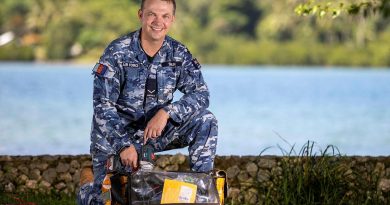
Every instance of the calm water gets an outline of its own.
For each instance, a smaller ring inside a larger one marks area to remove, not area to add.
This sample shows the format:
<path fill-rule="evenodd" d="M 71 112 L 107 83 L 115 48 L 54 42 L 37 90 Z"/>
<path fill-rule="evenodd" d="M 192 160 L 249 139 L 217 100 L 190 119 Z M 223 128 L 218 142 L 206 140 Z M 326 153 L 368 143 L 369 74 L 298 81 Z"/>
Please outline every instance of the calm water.
<path fill-rule="evenodd" d="M 321 69 L 283 68 L 275 69 L 267 67 L 247 67 L 243 68 L 230 66 L 204 66 L 203 72 L 211 92 L 211 109 L 219 120 L 219 141 L 217 153 L 221 155 L 256 155 L 269 146 L 265 154 L 282 154 L 278 146 L 288 150 L 295 144 L 297 152 L 307 140 L 316 141 L 319 148 L 323 149 L 329 144 L 337 146 L 342 154 L 355 155 L 390 155 L 390 70 L 369 70 Z M 93 65 L 79 65 L 16 63 L 0 63 L 0 154 L 20 155 L 57 154 L 83 154 L 89 152 L 89 135 L 92 112 L 92 82 L 91 69 Z M 185 148 L 178 152 L 186 153 Z"/>

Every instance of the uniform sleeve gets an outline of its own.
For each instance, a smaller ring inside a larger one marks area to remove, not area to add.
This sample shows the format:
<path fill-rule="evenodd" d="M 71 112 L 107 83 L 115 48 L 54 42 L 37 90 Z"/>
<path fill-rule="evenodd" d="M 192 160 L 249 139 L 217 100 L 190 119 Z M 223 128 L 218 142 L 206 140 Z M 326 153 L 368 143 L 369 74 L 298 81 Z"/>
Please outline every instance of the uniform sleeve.
<path fill-rule="evenodd" d="M 163 108 L 170 116 L 172 120 L 179 124 L 185 120 L 195 112 L 195 111 L 205 109 L 209 106 L 209 91 L 207 86 L 204 80 L 200 69 L 201 67 L 197 60 L 193 58 L 189 52 L 185 55 L 184 59 L 181 72 L 177 86 L 180 91 L 184 94 L 179 101 L 174 102 L 170 104 Z"/>
<path fill-rule="evenodd" d="M 121 121 L 116 108 L 116 103 L 119 97 L 122 78 L 121 77 L 122 73 L 115 58 L 107 49 L 99 61 L 99 62 L 95 67 L 93 72 L 94 76 L 93 102 L 94 114 L 96 124 L 95 129 L 99 129 L 99 130 L 110 144 L 117 154 L 125 147 L 130 146 L 132 143 Z"/>

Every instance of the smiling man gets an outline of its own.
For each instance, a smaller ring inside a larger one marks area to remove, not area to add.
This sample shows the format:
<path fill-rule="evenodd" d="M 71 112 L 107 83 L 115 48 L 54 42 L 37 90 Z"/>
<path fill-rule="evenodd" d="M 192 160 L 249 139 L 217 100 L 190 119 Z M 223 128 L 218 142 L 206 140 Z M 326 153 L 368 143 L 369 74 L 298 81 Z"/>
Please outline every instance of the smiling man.
<path fill-rule="evenodd" d="M 168 31 L 175 20 L 176 0 L 143 0 L 138 15 L 141 25 L 141 29 L 115 40 L 107 47 L 99 61 L 93 69 L 94 79 L 93 104 L 94 110 L 91 135 L 91 145 L 90 150 L 93 161 L 94 183 L 81 186 L 78 200 L 78 204 L 102 204 L 101 191 L 102 182 L 105 175 L 105 165 L 109 156 L 119 155 L 123 164 L 132 169 L 136 168 L 141 147 L 146 144 L 152 146 L 156 152 L 179 148 L 188 146 L 191 170 L 198 172 L 212 172 L 215 157 L 217 140 L 217 121 L 213 114 L 206 109 L 209 104 L 209 91 L 200 71 L 201 66 L 184 45 L 168 36 Z M 184 94 L 179 101 L 173 102 L 173 94 L 177 89 Z"/>

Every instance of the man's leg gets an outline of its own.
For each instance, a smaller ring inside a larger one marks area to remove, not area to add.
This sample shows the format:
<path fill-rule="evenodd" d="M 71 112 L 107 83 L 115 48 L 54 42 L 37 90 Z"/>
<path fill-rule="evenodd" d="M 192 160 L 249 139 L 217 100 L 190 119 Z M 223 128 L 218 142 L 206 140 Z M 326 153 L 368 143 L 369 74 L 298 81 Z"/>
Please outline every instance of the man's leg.
<path fill-rule="evenodd" d="M 214 164 L 214 160 L 216 151 L 218 130 L 217 121 L 214 115 L 209 110 L 203 110 L 196 112 L 186 121 L 181 123 L 178 127 L 169 122 L 166 127 L 162 135 L 155 140 L 150 142 L 154 147 L 157 152 L 189 146 L 189 150 L 190 166 L 192 171 L 201 172 L 207 172 L 212 171 Z"/>
<path fill-rule="evenodd" d="M 103 205 L 103 201 L 101 197 L 101 189 L 102 183 L 106 174 L 105 166 L 107 159 L 107 155 L 101 152 L 97 152 L 93 154 L 92 153 L 93 170 L 94 178 L 94 182 L 92 183 L 88 183 L 81 186 L 77 198 L 77 203 L 80 205 Z"/>

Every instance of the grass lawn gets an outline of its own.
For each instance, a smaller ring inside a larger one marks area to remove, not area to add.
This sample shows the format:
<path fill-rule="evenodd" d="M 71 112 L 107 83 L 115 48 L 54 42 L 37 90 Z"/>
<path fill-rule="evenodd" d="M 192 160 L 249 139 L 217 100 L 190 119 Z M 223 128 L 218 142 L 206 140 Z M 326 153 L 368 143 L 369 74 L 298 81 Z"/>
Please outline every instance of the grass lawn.
<path fill-rule="evenodd" d="M 25 193 L 21 194 L 13 193 L 4 193 L 0 192 L 0 204 L 13 205 L 54 205 L 52 204 L 60 205 L 75 205 L 76 203 L 76 197 L 75 195 L 71 196 L 61 195 L 55 193 L 51 194 L 41 194 Z"/>

